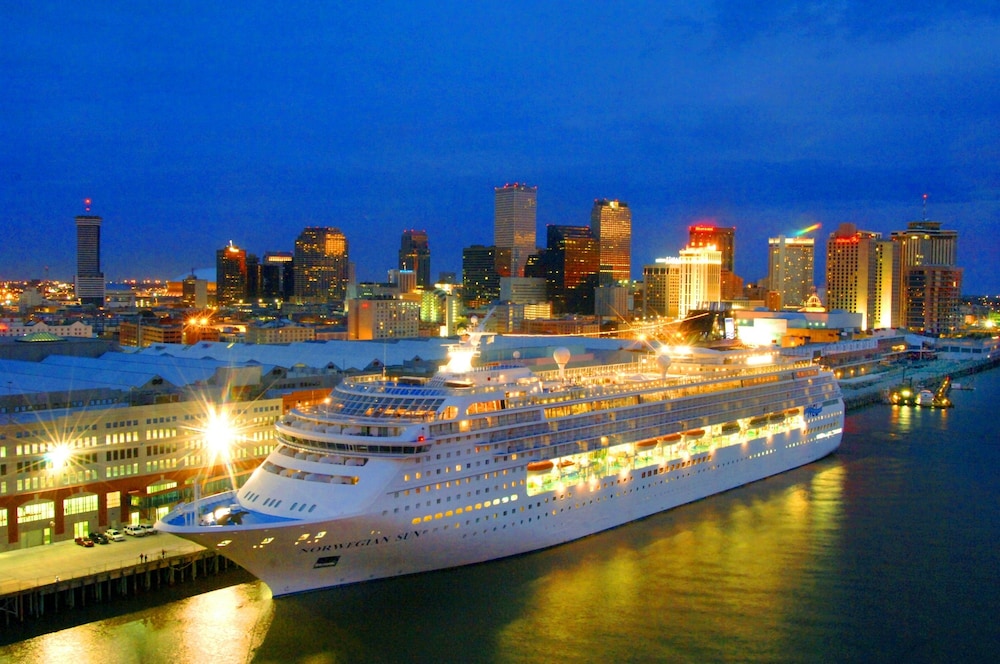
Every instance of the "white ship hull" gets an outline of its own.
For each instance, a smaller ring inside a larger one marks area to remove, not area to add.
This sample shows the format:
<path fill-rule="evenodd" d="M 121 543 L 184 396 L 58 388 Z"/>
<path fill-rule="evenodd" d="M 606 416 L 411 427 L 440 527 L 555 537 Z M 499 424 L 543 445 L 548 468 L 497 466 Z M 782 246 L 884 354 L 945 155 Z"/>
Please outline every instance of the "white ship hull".
<path fill-rule="evenodd" d="M 275 596 L 483 562 L 542 549 L 584 537 L 801 466 L 830 454 L 840 443 L 841 435 L 839 426 L 824 438 L 807 437 L 797 428 L 691 457 L 702 462 L 658 474 L 659 465 L 645 466 L 608 483 L 568 485 L 563 491 L 553 491 L 502 503 L 475 512 L 472 524 L 464 525 L 467 518 L 459 517 L 415 525 L 407 518 L 382 514 L 376 504 L 370 513 L 351 518 L 315 521 L 299 520 L 284 526 L 230 527 L 223 532 L 196 527 L 166 527 L 169 531 L 216 550 L 221 540 L 230 542 L 217 550 L 265 582 Z M 326 533 L 318 541 L 313 537 L 322 531 Z M 274 542 L 260 543 L 273 537 Z"/>

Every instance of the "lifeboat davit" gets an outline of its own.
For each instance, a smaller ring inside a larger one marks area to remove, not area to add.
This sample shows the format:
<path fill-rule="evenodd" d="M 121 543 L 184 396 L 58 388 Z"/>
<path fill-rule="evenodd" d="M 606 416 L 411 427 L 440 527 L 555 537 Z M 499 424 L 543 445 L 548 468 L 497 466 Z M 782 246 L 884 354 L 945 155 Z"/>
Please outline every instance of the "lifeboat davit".
<path fill-rule="evenodd" d="M 542 460 L 528 463 L 526 468 L 530 472 L 546 472 L 551 470 L 555 466 L 551 460 Z"/>

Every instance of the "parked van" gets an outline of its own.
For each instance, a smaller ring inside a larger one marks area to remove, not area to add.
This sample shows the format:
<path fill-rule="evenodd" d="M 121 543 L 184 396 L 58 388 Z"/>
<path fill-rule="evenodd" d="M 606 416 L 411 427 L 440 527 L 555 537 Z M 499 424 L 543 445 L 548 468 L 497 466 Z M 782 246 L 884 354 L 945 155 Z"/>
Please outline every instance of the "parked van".
<path fill-rule="evenodd" d="M 136 525 L 130 525 L 125 526 L 124 530 L 125 534 L 136 537 L 141 537 L 146 535 L 146 531 L 143 527 Z"/>
<path fill-rule="evenodd" d="M 110 528 L 105 531 L 105 535 L 109 540 L 116 541 L 124 541 L 125 539 L 124 535 L 117 529 Z"/>

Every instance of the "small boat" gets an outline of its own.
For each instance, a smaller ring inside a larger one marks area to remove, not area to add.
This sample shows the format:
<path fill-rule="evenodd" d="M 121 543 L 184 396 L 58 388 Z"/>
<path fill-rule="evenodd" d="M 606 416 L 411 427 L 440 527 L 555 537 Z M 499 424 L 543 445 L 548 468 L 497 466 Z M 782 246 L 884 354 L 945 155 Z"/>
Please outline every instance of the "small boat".
<path fill-rule="evenodd" d="M 637 450 L 644 451 L 649 451 L 656 446 L 658 441 L 655 439 L 650 440 L 646 440 L 642 441 L 636 443 Z"/>
<path fill-rule="evenodd" d="M 705 429 L 696 429 L 692 430 L 684 431 L 684 437 L 694 439 L 701 438 L 705 433 Z"/>
<path fill-rule="evenodd" d="M 730 422 L 723 425 L 721 429 L 721 433 L 725 435 L 736 433 L 740 432 L 740 425 L 736 422 Z"/>
<path fill-rule="evenodd" d="M 767 423 L 767 416 L 759 416 L 761 417 L 756 417 L 750 420 L 749 425 L 752 428 L 762 426 Z"/>
<path fill-rule="evenodd" d="M 920 406 L 934 406 L 934 394 L 931 390 L 923 389 L 918 393 L 917 400 L 917 404 Z"/>
<path fill-rule="evenodd" d="M 542 460 L 528 463 L 526 468 L 530 472 L 546 472 L 552 470 L 554 463 L 550 460 Z"/>
<path fill-rule="evenodd" d="M 784 413 L 778 412 L 780 413 L 773 413 L 768 416 L 768 421 L 772 423 L 779 423 L 784 421 L 785 417 Z"/>
<path fill-rule="evenodd" d="M 675 443 L 680 442 L 682 438 L 682 434 L 677 433 L 667 435 L 662 438 L 664 444 L 671 444 Z"/>

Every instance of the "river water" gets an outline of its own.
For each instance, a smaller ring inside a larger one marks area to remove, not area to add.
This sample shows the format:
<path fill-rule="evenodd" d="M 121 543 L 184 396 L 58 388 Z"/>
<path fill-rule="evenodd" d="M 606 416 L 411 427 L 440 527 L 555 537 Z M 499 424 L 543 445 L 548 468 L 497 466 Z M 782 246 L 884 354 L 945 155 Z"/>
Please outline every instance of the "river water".
<path fill-rule="evenodd" d="M 1000 645 L 1000 505 L 998 413 L 1000 370 L 974 376 L 975 390 L 952 392 L 956 407 L 948 411 L 874 406 L 849 414 L 843 444 L 836 454 L 815 464 L 561 547 L 494 563 L 272 600 L 265 586 L 251 581 L 154 606 L 108 605 L 95 621 L 0 647 L 0 662 L 66 662 L 83 663 L 238 662 L 633 662 L 995 662 Z"/>

